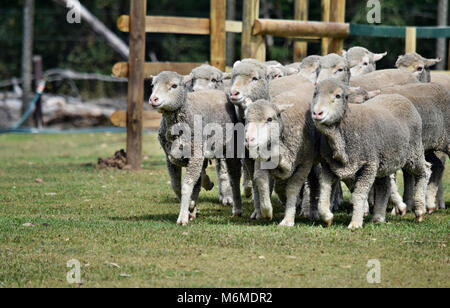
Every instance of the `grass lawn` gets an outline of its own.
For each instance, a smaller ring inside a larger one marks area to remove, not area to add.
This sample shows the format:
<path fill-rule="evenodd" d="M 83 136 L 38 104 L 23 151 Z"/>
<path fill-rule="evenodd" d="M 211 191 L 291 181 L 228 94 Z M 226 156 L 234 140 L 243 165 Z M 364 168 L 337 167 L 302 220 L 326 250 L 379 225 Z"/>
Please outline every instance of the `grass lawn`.
<path fill-rule="evenodd" d="M 187 227 L 180 227 L 175 224 L 178 215 L 179 205 L 170 187 L 163 154 L 154 134 L 144 135 L 144 170 L 139 172 L 115 171 L 96 171 L 94 167 L 98 157 L 112 156 L 115 151 L 124 147 L 126 137 L 122 134 L 85 134 L 80 135 L 0 135 L 0 287 L 71 287 L 66 280 L 68 260 L 76 259 L 81 262 L 82 287 L 372 287 L 450 287 L 449 240 L 449 210 L 444 210 L 427 217 L 422 224 L 416 224 L 412 213 L 402 218 L 388 217 L 388 224 L 374 225 L 367 219 L 364 229 L 352 232 L 346 228 L 350 220 L 348 204 L 345 211 L 339 212 L 332 227 L 324 228 L 321 224 L 298 218 L 295 228 L 282 228 L 277 226 L 283 215 L 283 210 L 275 200 L 275 218 L 273 222 L 250 222 L 251 200 L 244 200 L 244 218 L 231 219 L 231 208 L 224 208 L 218 204 L 216 187 L 212 192 L 201 191 L 200 200 L 200 216 Z M 371 285 L 366 282 L 369 259 L 378 259 L 381 264 L 381 285 Z M 445 197 L 450 206 L 450 168 L 446 168 Z M 37 178 L 43 179 L 43 183 L 36 183 Z M 215 178 L 212 168 L 209 174 Z"/>

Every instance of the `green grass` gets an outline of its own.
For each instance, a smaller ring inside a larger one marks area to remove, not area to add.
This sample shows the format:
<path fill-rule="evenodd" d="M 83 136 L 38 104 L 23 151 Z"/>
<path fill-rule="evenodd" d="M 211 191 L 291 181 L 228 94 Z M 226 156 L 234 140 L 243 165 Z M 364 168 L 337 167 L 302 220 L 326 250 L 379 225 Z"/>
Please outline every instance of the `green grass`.
<path fill-rule="evenodd" d="M 96 171 L 94 166 L 98 157 L 109 157 L 117 150 L 124 147 L 125 135 L 86 134 L 82 135 L 0 135 L 0 287 L 70 287 L 66 280 L 67 262 L 73 258 L 81 261 L 82 287 L 341 287 L 450 287 L 449 246 L 449 211 L 445 210 L 427 217 L 422 224 L 416 224 L 412 213 L 402 218 L 388 217 L 388 224 L 373 225 L 368 217 L 363 230 L 352 232 L 346 229 L 351 215 L 347 204 L 346 211 L 338 213 L 334 224 L 330 229 L 300 218 L 293 229 L 277 227 L 283 216 L 283 209 L 276 203 L 274 222 L 253 222 L 248 219 L 251 212 L 251 202 L 245 199 L 245 213 L 243 218 L 231 219 L 231 209 L 218 205 L 216 188 L 211 192 L 201 192 L 200 214 L 197 220 L 186 227 L 175 226 L 179 205 L 171 190 L 162 152 L 153 133 L 144 135 L 144 170 L 140 172 L 114 171 Z M 381 263 L 382 284 L 370 286 L 366 280 L 368 259 L 379 259 Z M 445 199 L 450 202 L 450 174 L 448 169 L 445 180 Z M 36 178 L 42 178 L 44 183 L 35 183 Z M 34 227 L 24 227 L 24 223 L 32 223 Z M 212 169 L 208 174 L 215 176 Z"/>

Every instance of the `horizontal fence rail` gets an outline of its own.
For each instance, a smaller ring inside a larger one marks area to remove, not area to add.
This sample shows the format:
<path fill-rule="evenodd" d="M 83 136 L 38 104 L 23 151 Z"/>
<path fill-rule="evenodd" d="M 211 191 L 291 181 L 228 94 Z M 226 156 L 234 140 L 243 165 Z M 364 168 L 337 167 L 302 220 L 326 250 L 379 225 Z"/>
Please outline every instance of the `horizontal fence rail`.
<path fill-rule="evenodd" d="M 210 35 L 210 19 L 208 18 L 175 17 L 163 16 L 146 16 L 145 27 L 147 33 L 164 33 L 181 34 L 204 35 Z M 242 33 L 242 22 L 227 20 L 225 23 L 225 28 L 226 32 L 235 33 Z M 118 18 L 117 25 L 118 29 L 122 32 L 130 32 L 130 17 L 127 15 L 123 15 Z"/>
<path fill-rule="evenodd" d="M 353 36 L 381 37 L 388 38 L 406 38 L 406 28 L 416 28 L 416 37 L 426 39 L 439 38 L 450 37 L 450 27 L 408 27 L 386 26 L 358 25 L 360 24 L 350 24 L 350 35 Z"/>
<path fill-rule="evenodd" d="M 144 74 L 145 78 L 149 78 L 158 74 L 163 71 L 174 71 L 180 74 L 187 75 L 195 68 L 208 63 L 190 62 L 146 62 L 144 65 Z M 113 67 L 112 71 L 114 76 L 118 78 L 127 78 L 129 74 L 129 64 L 126 62 L 117 62 Z"/>
<path fill-rule="evenodd" d="M 340 38 L 344 38 L 348 36 L 350 32 L 349 24 L 343 23 L 331 23 L 307 21 L 285 20 L 261 19 L 256 19 L 253 29 L 253 35 L 269 35 L 285 37 L 319 37 Z"/>

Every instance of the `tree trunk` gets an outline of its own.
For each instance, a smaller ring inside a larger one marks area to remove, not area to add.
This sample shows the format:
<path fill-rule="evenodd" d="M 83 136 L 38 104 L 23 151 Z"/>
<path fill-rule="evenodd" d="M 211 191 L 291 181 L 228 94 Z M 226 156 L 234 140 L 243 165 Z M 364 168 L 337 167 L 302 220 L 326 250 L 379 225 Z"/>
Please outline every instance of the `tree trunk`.
<path fill-rule="evenodd" d="M 34 10 L 34 0 L 24 0 L 23 23 L 23 34 L 22 57 L 22 85 L 23 93 L 22 98 L 23 102 L 22 107 L 22 115 L 26 111 L 32 99 L 32 65 L 33 43 Z M 25 126 L 30 127 L 32 124 L 32 120 L 30 116 L 24 123 Z"/>
<path fill-rule="evenodd" d="M 104 37 L 108 44 L 119 54 L 124 58 L 128 60 L 129 54 L 129 49 L 128 45 L 124 42 L 115 34 L 110 30 L 98 19 L 85 8 L 82 4 L 75 0 L 53 0 L 57 3 L 66 7 L 70 7 L 79 8 L 79 13 L 82 19 L 98 34 Z"/>
<path fill-rule="evenodd" d="M 436 69 L 441 70 L 445 70 L 446 65 L 445 64 L 447 57 L 446 58 L 447 46 L 447 39 L 445 38 L 439 38 L 437 41 L 436 52 L 437 50 L 437 57 L 441 58 L 442 60 L 441 62 L 437 64 Z M 448 22 L 448 0 L 439 0 L 438 5 L 438 26 L 447 26 Z"/>

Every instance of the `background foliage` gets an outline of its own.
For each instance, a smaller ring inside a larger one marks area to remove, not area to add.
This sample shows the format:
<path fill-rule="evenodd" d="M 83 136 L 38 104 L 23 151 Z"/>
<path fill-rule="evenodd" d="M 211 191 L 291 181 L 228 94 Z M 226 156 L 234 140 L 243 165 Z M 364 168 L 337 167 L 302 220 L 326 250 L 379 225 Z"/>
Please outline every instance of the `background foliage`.
<path fill-rule="evenodd" d="M 57 67 L 74 69 L 80 71 L 110 74 L 112 65 L 121 59 L 111 48 L 86 25 L 68 24 L 66 18 L 67 10 L 50 0 L 36 1 L 34 53 L 43 56 L 45 69 Z M 22 17 L 23 0 L 2 0 L 0 11 L 0 80 L 20 76 Z M 209 56 L 209 38 L 205 36 L 163 35 L 152 35 L 147 37 L 147 57 L 163 61 L 207 61 Z M 382 24 L 387 25 L 403 25 L 429 26 L 437 24 L 437 0 L 382 0 Z M 201 17 L 209 17 L 209 0 L 148 0 L 148 13 L 155 15 L 167 15 Z M 83 4 L 112 30 L 127 42 L 127 35 L 118 31 L 116 27 L 116 20 L 119 15 L 129 13 L 129 0 L 81 0 Z M 403 52 L 403 41 L 398 39 L 382 39 L 358 37 L 350 37 L 345 42 L 346 48 L 356 45 L 361 45 L 378 52 L 389 51 L 389 56 L 380 63 L 380 67 L 392 67 L 398 55 Z M 293 18 L 293 0 L 263 0 L 261 13 L 272 18 Z M 286 63 L 292 60 L 292 41 L 276 37 L 273 44 L 268 50 L 268 57 Z M 366 1 L 354 0 L 347 0 L 347 21 L 366 25 Z M 435 57 L 435 40 L 419 40 L 417 51 L 428 57 Z M 310 20 L 320 20 L 320 1 L 310 1 Z M 242 1 L 236 1 L 236 19 L 240 20 L 242 15 Z M 236 35 L 235 57 L 240 58 L 240 35 Z M 310 44 L 309 53 L 315 54 L 320 52 L 320 44 Z"/>

